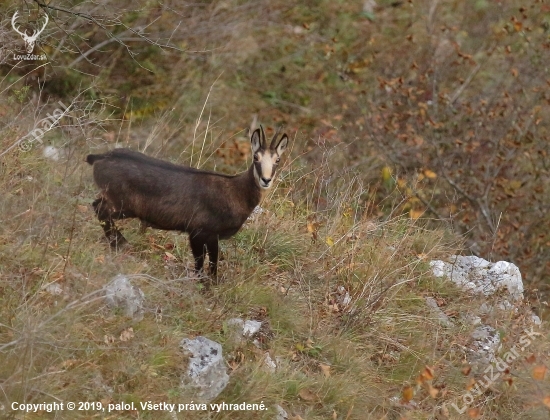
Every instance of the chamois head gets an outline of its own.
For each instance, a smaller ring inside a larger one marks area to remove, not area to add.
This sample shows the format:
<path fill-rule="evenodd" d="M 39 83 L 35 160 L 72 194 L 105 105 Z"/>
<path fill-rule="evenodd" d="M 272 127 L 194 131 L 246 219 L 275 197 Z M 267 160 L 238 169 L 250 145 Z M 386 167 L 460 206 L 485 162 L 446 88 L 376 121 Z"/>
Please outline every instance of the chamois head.
<path fill-rule="evenodd" d="M 268 148 L 266 138 L 262 125 L 260 128 L 255 130 L 251 137 L 251 143 L 254 162 L 254 177 L 258 186 L 262 189 L 269 189 L 272 185 L 276 170 L 282 154 L 286 149 L 288 142 L 288 136 L 284 133 L 279 141 L 277 140 L 281 127 L 277 130 Z"/>

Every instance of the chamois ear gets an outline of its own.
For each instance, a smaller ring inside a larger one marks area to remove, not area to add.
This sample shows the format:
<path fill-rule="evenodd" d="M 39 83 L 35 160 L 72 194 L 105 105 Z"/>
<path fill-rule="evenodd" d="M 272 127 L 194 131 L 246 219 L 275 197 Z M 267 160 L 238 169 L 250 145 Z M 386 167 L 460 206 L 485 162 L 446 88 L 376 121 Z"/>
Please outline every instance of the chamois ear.
<path fill-rule="evenodd" d="M 288 143 L 288 136 L 285 134 L 284 133 L 276 148 L 277 154 L 280 156 L 286 150 Z"/>
<path fill-rule="evenodd" d="M 253 154 L 257 152 L 260 149 L 261 145 L 261 139 L 260 130 L 259 128 L 255 130 L 254 131 L 251 137 L 251 144 L 252 152 Z"/>

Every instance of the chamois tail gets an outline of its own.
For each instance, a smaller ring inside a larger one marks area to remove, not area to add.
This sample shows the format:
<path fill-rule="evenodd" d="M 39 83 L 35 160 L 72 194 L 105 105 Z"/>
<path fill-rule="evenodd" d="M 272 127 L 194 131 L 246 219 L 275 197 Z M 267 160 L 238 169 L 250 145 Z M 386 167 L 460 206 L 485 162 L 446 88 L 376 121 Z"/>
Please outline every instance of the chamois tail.
<path fill-rule="evenodd" d="M 88 154 L 86 158 L 86 162 L 91 165 L 93 165 L 96 160 L 99 160 L 104 158 L 105 157 L 104 154 Z"/>

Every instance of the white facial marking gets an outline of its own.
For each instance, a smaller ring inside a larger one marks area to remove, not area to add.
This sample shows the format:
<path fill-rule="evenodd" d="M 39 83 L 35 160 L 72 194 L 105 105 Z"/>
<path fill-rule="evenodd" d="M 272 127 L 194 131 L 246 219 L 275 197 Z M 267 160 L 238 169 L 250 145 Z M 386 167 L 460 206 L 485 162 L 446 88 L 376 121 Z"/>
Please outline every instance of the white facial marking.
<path fill-rule="evenodd" d="M 275 166 L 279 157 L 275 152 L 269 150 L 261 152 L 256 152 L 257 159 L 254 161 L 259 165 L 260 169 L 258 174 L 258 168 L 256 164 L 254 168 L 254 172 L 258 185 L 263 189 L 268 189 L 272 186 L 273 182 L 274 174 L 275 170 Z"/>
<path fill-rule="evenodd" d="M 277 146 L 273 146 L 274 138 L 270 147 L 268 148 L 263 130 L 264 129 L 257 129 L 252 133 L 251 140 L 251 147 L 253 155 L 253 173 L 257 184 L 260 188 L 265 190 L 270 188 L 273 184 L 273 180 L 275 176 L 276 167 L 279 162 L 280 157 L 287 147 L 288 142 L 288 138 L 286 134 L 284 134 L 276 145 Z"/>

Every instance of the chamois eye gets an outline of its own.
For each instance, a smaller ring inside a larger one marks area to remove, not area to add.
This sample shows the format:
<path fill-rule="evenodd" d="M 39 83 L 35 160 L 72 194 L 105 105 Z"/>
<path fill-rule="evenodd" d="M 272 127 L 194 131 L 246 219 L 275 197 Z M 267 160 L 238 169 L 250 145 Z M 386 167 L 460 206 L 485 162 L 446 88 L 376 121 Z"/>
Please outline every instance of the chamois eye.
<path fill-rule="evenodd" d="M 259 161 L 259 155 L 255 154 L 254 155 L 254 161 L 257 161 L 255 162 Z"/>
<path fill-rule="evenodd" d="M 280 162 L 280 158 L 277 158 L 276 161 L 276 163 L 279 163 Z"/>

